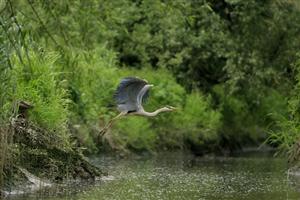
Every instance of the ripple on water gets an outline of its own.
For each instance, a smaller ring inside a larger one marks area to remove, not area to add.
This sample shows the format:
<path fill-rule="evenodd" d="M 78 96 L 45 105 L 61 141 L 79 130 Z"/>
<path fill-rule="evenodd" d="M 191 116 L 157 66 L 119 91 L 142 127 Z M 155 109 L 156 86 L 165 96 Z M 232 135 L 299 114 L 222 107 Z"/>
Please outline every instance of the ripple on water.
<path fill-rule="evenodd" d="M 111 157 L 104 157 L 93 159 L 94 163 L 109 169 L 110 175 L 102 178 L 100 184 L 84 189 L 76 194 L 68 194 L 57 197 L 39 197 L 38 199 L 58 200 L 77 199 L 93 200 L 104 199 L 126 200 L 129 199 L 147 199 L 151 200 L 164 199 L 185 199 L 190 200 L 197 199 L 205 199 L 212 200 L 223 199 L 234 200 L 247 199 L 251 200 L 262 199 L 270 199 L 274 200 L 285 199 L 300 199 L 300 192 L 296 190 L 300 185 L 297 179 L 287 179 L 286 173 L 287 167 L 284 160 L 267 157 L 253 158 L 249 157 L 229 158 L 196 158 L 190 155 L 173 153 L 159 155 L 156 157 L 135 159 L 117 160 Z M 23 199 L 37 199 L 31 197 Z"/>

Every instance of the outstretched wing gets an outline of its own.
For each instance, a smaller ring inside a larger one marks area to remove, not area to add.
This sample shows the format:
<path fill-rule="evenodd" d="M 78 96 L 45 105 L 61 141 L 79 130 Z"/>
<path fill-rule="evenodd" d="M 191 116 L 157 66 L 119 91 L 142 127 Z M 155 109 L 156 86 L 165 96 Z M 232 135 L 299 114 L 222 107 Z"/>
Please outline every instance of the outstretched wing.
<path fill-rule="evenodd" d="M 147 81 L 134 77 L 127 77 L 123 79 L 122 79 L 116 90 L 114 97 L 118 106 L 119 110 L 124 111 L 135 111 L 139 108 L 138 95 L 139 95 L 141 90 L 148 84 Z M 148 96 L 148 89 L 142 97 L 143 101 L 145 101 Z"/>

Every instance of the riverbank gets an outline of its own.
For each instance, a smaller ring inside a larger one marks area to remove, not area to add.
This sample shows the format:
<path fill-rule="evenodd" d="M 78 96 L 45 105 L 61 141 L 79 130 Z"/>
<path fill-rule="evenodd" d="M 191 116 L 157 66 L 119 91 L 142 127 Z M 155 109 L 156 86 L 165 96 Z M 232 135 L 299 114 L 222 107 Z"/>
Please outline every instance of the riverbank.
<path fill-rule="evenodd" d="M 61 145 L 61 138 L 54 133 L 52 133 L 36 125 L 32 122 L 23 117 L 23 115 L 19 115 L 11 121 L 11 127 L 13 135 L 13 143 L 9 144 L 9 149 L 11 158 L 7 159 L 8 163 L 5 162 L 3 172 L 4 176 L 3 178 L 2 195 L 16 194 L 21 193 L 28 193 L 40 190 L 45 187 L 49 187 L 55 184 L 60 184 L 64 182 L 81 181 L 92 181 L 103 175 L 102 171 L 97 167 L 92 164 L 85 158 L 80 149 L 76 148 L 76 146 L 67 146 Z"/>

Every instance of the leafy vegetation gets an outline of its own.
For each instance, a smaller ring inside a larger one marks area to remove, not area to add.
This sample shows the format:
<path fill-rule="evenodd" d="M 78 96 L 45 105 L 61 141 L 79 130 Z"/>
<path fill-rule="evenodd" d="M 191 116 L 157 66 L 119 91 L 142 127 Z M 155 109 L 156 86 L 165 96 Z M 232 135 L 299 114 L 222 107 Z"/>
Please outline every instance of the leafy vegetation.
<path fill-rule="evenodd" d="M 300 78 L 299 74 L 299 58 L 292 67 L 295 74 L 295 84 L 288 99 L 288 110 L 287 108 L 288 115 L 281 115 L 277 116 L 275 125 L 277 126 L 277 130 L 271 131 L 268 141 L 278 147 L 278 153 L 288 153 L 289 161 L 292 162 L 299 161 L 300 153 L 299 154 L 300 147 L 299 143 L 300 139 L 299 112 L 299 83 Z"/>
<path fill-rule="evenodd" d="M 15 142 L 9 136 L 11 119 L 18 117 L 17 103 L 21 100 L 30 102 L 34 107 L 29 111 L 28 120 L 44 130 L 48 131 L 49 138 L 54 135 L 61 139 L 57 145 L 67 150 L 82 146 L 86 153 L 94 153 L 105 149 L 107 143 L 116 149 L 138 151 L 158 151 L 163 149 L 187 148 L 197 153 L 237 149 L 244 146 L 259 145 L 267 139 L 268 143 L 285 151 L 294 159 L 298 159 L 299 123 L 299 56 L 300 4 L 296 1 L 277 0 L 271 1 L 250 0 L 246 1 L 241 0 L 161 1 L 135 1 L 131 0 L 117 1 L 92 0 L 86 1 L 21 1 L 8 0 L 0 2 L 0 69 L 1 149 L 0 170 L 3 169 L 8 154 L 19 155 L 11 148 Z M 178 106 L 178 112 L 163 114 L 151 119 L 136 117 L 121 119 L 109 132 L 106 138 L 99 139 L 98 132 L 104 124 L 117 114 L 112 96 L 121 78 L 127 76 L 138 76 L 146 79 L 155 85 L 145 106 L 150 111 L 165 105 Z"/>
<path fill-rule="evenodd" d="M 60 70 L 55 64 L 58 55 L 44 54 L 41 56 L 34 52 L 29 52 L 30 61 L 27 59 L 23 66 L 16 57 L 11 58 L 14 65 L 14 67 L 11 73 L 16 84 L 15 93 L 15 97 L 20 100 L 23 99 L 30 102 L 35 106 L 29 116 L 30 120 L 51 131 L 60 130 L 56 133 L 65 133 L 65 130 L 68 117 L 68 104 L 66 91 L 63 85 L 63 80 L 59 83 L 58 78 Z"/>

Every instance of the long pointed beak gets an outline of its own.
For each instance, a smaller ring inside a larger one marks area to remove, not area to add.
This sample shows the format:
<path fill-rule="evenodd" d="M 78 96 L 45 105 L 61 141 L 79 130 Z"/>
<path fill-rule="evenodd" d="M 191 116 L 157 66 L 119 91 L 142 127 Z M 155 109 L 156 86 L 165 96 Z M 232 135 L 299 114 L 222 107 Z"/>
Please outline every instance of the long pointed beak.
<path fill-rule="evenodd" d="M 179 108 L 171 106 L 166 106 L 176 111 L 177 110 L 179 110 Z"/>
<path fill-rule="evenodd" d="M 154 87 L 154 85 L 153 84 L 149 84 L 150 87 Z"/>
<path fill-rule="evenodd" d="M 173 110 L 176 111 L 180 110 L 180 109 L 176 107 L 172 107 Z"/>

